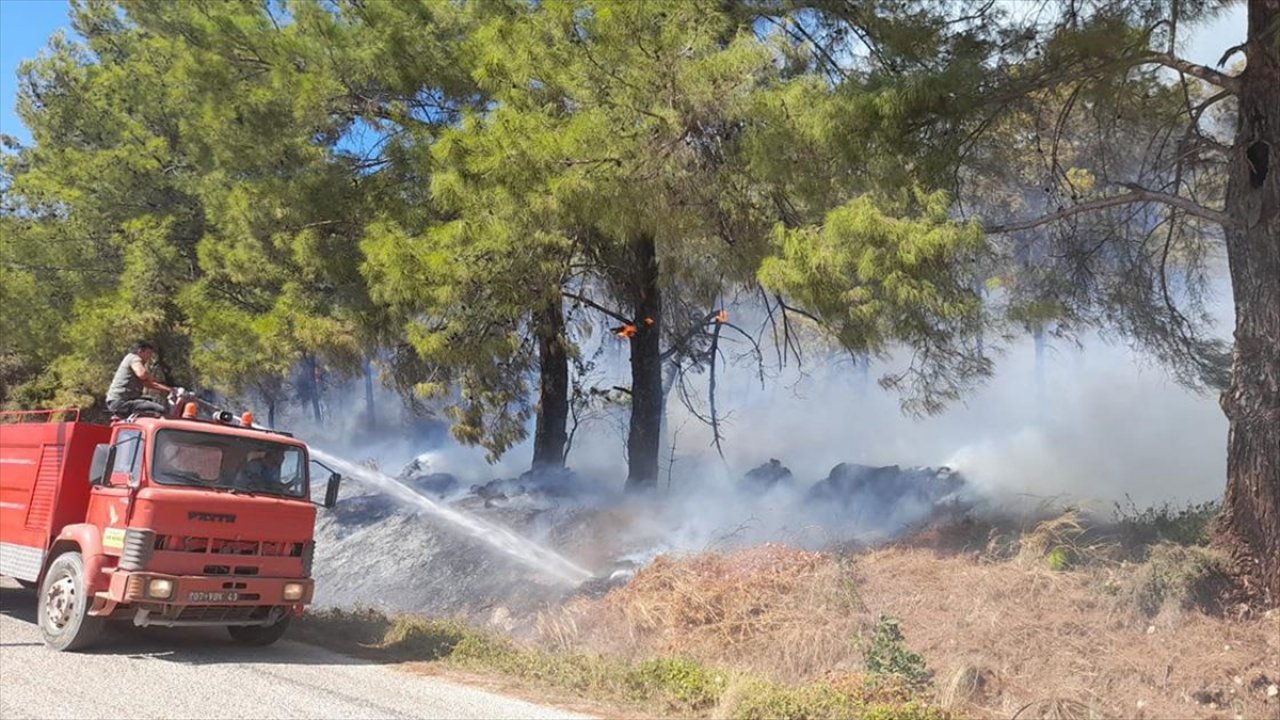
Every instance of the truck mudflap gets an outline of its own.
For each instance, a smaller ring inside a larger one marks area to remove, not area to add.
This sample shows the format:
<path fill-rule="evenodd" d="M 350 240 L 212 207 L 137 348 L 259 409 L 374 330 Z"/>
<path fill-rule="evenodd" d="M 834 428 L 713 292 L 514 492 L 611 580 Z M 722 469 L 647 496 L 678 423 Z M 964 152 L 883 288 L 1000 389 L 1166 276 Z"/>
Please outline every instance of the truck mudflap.
<path fill-rule="evenodd" d="M 294 578 L 255 578 L 231 576 L 178 576 L 144 571 L 130 572 L 117 570 L 112 576 L 103 611 L 112 615 L 121 605 L 126 612 L 133 611 L 135 625 L 187 626 L 272 625 L 284 617 L 300 614 L 303 606 L 311 601 L 315 587 L 310 579 Z"/>

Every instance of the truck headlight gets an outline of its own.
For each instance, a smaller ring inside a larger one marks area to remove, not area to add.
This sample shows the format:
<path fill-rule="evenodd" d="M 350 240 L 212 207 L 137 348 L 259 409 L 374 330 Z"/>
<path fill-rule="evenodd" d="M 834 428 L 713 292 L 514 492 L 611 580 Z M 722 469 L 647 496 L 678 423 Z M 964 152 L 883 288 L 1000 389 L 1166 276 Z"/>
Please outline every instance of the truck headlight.
<path fill-rule="evenodd" d="M 305 589 L 304 583 L 290 583 L 284 584 L 283 591 L 283 599 L 287 601 L 298 601 L 303 597 Z"/>
<path fill-rule="evenodd" d="M 168 599 L 172 594 L 175 587 L 172 580 L 161 578 L 152 578 L 148 585 L 148 596 L 152 598 L 161 599 Z"/>

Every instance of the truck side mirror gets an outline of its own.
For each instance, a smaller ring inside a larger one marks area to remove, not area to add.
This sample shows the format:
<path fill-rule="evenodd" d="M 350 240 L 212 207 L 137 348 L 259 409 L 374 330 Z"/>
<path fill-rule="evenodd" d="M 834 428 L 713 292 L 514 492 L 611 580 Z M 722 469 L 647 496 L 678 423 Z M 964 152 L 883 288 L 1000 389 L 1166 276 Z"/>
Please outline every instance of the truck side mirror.
<path fill-rule="evenodd" d="M 327 485 L 324 502 L 325 509 L 333 508 L 337 502 L 341 479 L 341 475 L 335 472 L 330 475 Z"/>
<path fill-rule="evenodd" d="M 106 443 L 96 445 L 92 458 L 89 473 L 89 480 L 91 485 L 105 486 L 109 484 L 110 474 L 114 466 L 115 456 L 115 446 Z"/>

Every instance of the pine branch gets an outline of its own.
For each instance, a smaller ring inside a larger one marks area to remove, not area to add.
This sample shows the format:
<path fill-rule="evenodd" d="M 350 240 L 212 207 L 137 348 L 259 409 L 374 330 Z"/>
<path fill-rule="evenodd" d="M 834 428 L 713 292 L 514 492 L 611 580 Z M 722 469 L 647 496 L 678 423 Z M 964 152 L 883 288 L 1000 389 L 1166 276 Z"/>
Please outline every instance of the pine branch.
<path fill-rule="evenodd" d="M 1142 58 L 1147 62 L 1153 62 L 1176 70 L 1232 92 L 1238 94 L 1240 90 L 1240 81 L 1238 77 L 1228 75 L 1203 65 L 1196 64 L 1176 56 L 1171 53 L 1153 53 Z"/>
<path fill-rule="evenodd" d="M 998 234 L 1026 230 L 1072 217 L 1080 214 L 1133 203 L 1146 202 L 1158 202 L 1181 210 L 1199 218 L 1225 226 L 1233 225 L 1231 217 L 1223 211 L 1205 207 L 1189 199 L 1175 195 L 1150 190 L 1131 183 L 1122 183 L 1130 192 L 1109 197 L 1101 198 L 1064 208 L 1054 213 L 1023 221 L 984 228 L 987 234 Z"/>

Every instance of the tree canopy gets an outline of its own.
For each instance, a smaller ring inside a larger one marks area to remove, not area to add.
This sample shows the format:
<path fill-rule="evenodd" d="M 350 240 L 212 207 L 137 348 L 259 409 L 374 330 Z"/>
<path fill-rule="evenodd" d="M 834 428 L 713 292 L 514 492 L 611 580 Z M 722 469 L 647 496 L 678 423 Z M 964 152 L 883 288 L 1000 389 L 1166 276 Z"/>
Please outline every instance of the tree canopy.
<path fill-rule="evenodd" d="M 994 371 L 993 348 L 1012 334 L 1110 329 L 1154 354 L 1187 386 L 1222 390 L 1231 432 L 1226 533 L 1261 586 L 1278 595 L 1280 543 L 1280 420 L 1276 162 L 1280 147 L 1280 9 L 1273 0 L 1250 2 L 1247 40 L 1211 68 L 1179 57 L 1189 28 L 1221 11 L 1224 3 L 1098 0 L 1064 3 L 781 0 L 500 0 L 496 2 L 357 0 L 248 0 L 178 3 L 157 0 L 81 0 L 72 5 L 73 35 L 59 35 L 21 68 L 18 109 L 33 138 L 27 147 L 7 139 L 0 179 L 1 401 L 8 405 L 95 405 L 127 338 L 148 338 L 160 345 L 164 376 L 271 406 L 301 403 L 322 416 L 320 377 L 378 373 L 413 406 L 448 415 L 456 438 L 499 456 L 534 432 L 534 465 L 560 467 L 568 450 L 567 420 L 584 382 L 582 348 L 601 336 L 628 349 L 628 488 L 653 488 L 668 392 L 689 373 L 711 371 L 709 422 L 716 426 L 715 377 L 727 336 L 747 341 L 762 364 L 771 340 L 785 359 L 799 324 L 860 357 L 905 349 L 913 360 L 883 378 L 911 412 L 936 413 Z M 1224 253 L 1234 292 L 1236 331 L 1231 349 L 1208 332 L 1203 292 Z M 783 337 L 734 322 L 743 308 L 783 322 Z"/>

